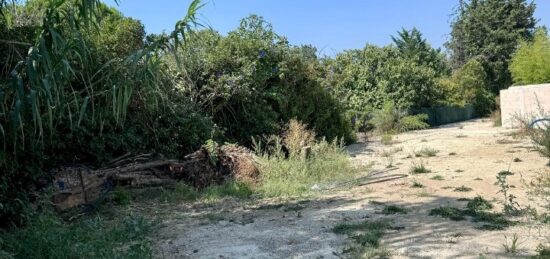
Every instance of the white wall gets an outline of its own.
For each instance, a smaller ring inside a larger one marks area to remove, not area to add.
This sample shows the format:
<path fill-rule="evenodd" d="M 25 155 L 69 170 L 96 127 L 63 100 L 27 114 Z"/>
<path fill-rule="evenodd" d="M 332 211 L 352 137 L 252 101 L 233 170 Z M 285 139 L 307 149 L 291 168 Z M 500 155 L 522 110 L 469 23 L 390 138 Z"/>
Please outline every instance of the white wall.
<path fill-rule="evenodd" d="M 519 124 L 514 118 L 519 115 L 523 117 L 528 116 L 529 118 L 540 117 L 539 106 L 543 108 L 546 114 L 550 116 L 550 84 L 540 84 L 536 85 L 514 86 L 500 92 L 500 102 L 501 110 L 502 126 L 506 128 L 515 128 L 519 126 Z"/>

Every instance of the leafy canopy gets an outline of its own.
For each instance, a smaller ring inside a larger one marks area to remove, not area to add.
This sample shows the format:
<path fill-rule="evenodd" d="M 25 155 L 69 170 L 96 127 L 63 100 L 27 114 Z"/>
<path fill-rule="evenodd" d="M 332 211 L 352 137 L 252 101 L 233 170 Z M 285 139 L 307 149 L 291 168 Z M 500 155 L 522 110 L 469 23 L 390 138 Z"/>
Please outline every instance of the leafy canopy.
<path fill-rule="evenodd" d="M 510 68 L 512 75 L 515 84 L 531 84 L 550 83 L 550 38 L 547 33 L 543 28 L 539 28 L 536 33 L 533 41 L 522 41 L 518 50 L 513 56 Z"/>
<path fill-rule="evenodd" d="M 525 0 L 464 0 L 458 8 L 456 16 L 452 24 L 451 38 L 446 44 L 451 54 L 451 61 L 454 69 L 458 69 L 473 58 L 478 58 L 486 70 L 492 93 L 496 94 L 501 89 L 508 87 L 512 82 L 508 66 L 512 55 L 515 51 L 520 41 L 530 39 L 533 35 L 536 22 L 534 16 L 535 6 L 533 2 L 529 3 Z"/>

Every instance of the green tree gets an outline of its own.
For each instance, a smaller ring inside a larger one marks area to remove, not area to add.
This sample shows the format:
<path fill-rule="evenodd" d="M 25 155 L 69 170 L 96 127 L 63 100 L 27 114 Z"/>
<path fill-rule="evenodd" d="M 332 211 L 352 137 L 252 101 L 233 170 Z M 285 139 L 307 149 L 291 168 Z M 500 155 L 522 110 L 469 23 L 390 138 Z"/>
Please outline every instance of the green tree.
<path fill-rule="evenodd" d="M 543 28 L 539 28 L 536 33 L 533 41 L 523 41 L 512 59 L 510 66 L 511 73 L 515 84 L 529 84 L 550 83 L 550 38 L 547 33 Z"/>
<path fill-rule="evenodd" d="M 291 46 L 285 38 L 275 33 L 271 25 L 261 17 L 253 15 L 242 20 L 238 28 L 224 36 L 210 30 L 203 30 L 190 37 L 187 46 L 177 54 L 183 64 L 180 68 L 173 60 L 171 68 L 180 80 L 178 88 L 187 94 L 200 107 L 210 115 L 229 140 L 245 144 L 249 143 L 252 136 L 280 133 L 283 124 L 295 118 L 309 125 L 322 136 L 332 139 L 336 137 L 345 137 L 350 141 L 351 131 L 340 104 L 327 89 L 323 88 L 320 81 L 320 65 L 316 55 L 316 49 L 310 46 Z"/>
<path fill-rule="evenodd" d="M 422 66 L 427 66 L 431 68 L 439 74 L 447 74 L 449 71 L 445 58 L 440 49 L 433 49 L 422 35 L 422 33 L 416 28 L 414 27 L 410 30 L 403 29 L 397 32 L 398 36 L 391 36 L 392 40 L 401 54 L 401 56 Z"/>
<path fill-rule="evenodd" d="M 473 58 L 479 58 L 486 70 L 492 93 L 496 94 L 501 89 L 508 87 L 512 82 L 508 67 L 511 57 L 521 40 L 529 40 L 533 35 L 536 21 L 533 15 L 536 6 L 533 2 L 529 3 L 525 0 L 471 0 L 463 1 L 458 10 L 455 19 L 452 23 L 451 39 L 445 44 L 450 51 L 453 68 L 457 70 Z"/>
<path fill-rule="evenodd" d="M 441 83 L 446 92 L 447 100 L 450 104 L 463 105 L 469 104 L 473 105 L 478 115 L 482 116 L 488 114 L 493 109 L 494 103 L 494 95 L 490 92 L 488 82 L 488 77 L 481 62 L 475 59 L 472 59 L 459 69 L 455 71 L 451 77 L 446 79 L 442 79 Z"/>

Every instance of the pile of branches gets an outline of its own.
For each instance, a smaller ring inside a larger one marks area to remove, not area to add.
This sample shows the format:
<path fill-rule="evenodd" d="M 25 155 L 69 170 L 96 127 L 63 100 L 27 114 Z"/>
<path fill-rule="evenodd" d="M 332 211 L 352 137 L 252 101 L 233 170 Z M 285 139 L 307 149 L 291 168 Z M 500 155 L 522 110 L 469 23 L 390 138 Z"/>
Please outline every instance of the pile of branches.
<path fill-rule="evenodd" d="M 116 186 L 131 188 L 164 187 L 172 187 L 178 182 L 183 182 L 198 189 L 231 180 L 235 180 L 254 184 L 258 178 L 259 172 L 252 152 L 245 148 L 234 145 L 227 145 L 210 150 L 204 147 L 180 160 L 168 159 L 150 154 L 145 154 L 134 156 L 127 154 L 111 161 L 105 167 L 93 170 L 83 166 L 64 167 L 51 171 L 54 192 L 53 201 L 57 208 L 63 210 L 94 202 L 106 194 Z"/>

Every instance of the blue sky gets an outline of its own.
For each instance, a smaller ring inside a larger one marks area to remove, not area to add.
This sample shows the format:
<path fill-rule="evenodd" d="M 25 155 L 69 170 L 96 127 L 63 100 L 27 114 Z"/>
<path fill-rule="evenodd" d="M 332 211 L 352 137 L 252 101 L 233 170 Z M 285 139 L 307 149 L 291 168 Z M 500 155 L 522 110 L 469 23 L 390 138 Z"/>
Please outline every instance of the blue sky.
<path fill-rule="evenodd" d="M 205 0 L 206 6 L 200 10 L 200 18 L 203 23 L 222 33 L 227 33 L 238 26 L 240 19 L 251 14 L 257 14 L 264 17 L 268 21 L 272 23 L 276 32 L 287 37 L 292 44 L 311 44 L 317 47 L 321 53 L 331 56 L 344 49 L 361 48 L 368 42 L 373 44 L 384 45 L 391 42 L 391 36 L 403 27 L 408 29 L 416 26 L 434 47 L 442 47 L 447 38 L 450 31 L 450 18 L 459 0 L 342 0 L 338 1 L 322 0 Z M 121 0 L 118 7 L 124 14 L 141 20 L 145 25 L 146 31 L 154 33 L 165 31 L 171 31 L 175 22 L 185 15 L 190 0 L 159 0 L 151 1 Z M 536 0 L 537 8 L 535 17 L 540 19 L 539 24 L 550 27 L 550 1 L 544 0 Z M 114 0 L 107 0 L 107 4 L 114 5 Z"/>

